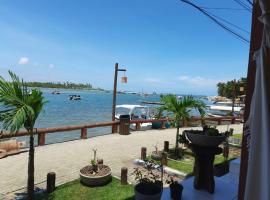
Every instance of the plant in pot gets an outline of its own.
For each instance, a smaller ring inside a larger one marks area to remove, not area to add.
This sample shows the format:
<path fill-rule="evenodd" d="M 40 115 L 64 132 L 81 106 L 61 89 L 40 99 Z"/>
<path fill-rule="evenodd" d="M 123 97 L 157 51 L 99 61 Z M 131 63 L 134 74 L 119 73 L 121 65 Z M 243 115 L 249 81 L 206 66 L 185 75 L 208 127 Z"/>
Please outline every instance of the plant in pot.
<path fill-rule="evenodd" d="M 136 184 L 134 188 L 135 192 L 135 199 L 138 200 L 160 200 L 162 193 L 162 189 L 163 181 L 162 183 L 163 175 L 163 169 L 161 166 L 161 177 L 156 169 L 155 171 L 155 163 L 151 161 L 149 161 L 145 163 L 145 168 L 143 169 L 135 168 L 134 172 L 133 173 L 135 177 L 135 179 L 138 183 Z"/>
<path fill-rule="evenodd" d="M 111 181 L 111 170 L 109 166 L 102 164 L 98 164 L 96 155 L 97 151 L 96 149 L 93 149 L 94 155 L 94 157 L 95 158 L 91 159 L 91 164 L 86 166 L 80 170 L 80 180 L 84 185 L 91 186 L 97 186 L 104 185 Z"/>
<path fill-rule="evenodd" d="M 229 171 L 229 165 L 230 161 L 228 160 L 229 156 L 229 143 L 228 139 L 233 133 L 234 129 L 230 129 L 230 130 L 225 132 L 224 134 L 226 138 L 224 142 L 223 143 L 223 153 L 224 161 L 222 163 L 216 164 L 214 166 L 214 175 L 219 177 L 225 175 L 223 174 L 227 174 Z"/>
<path fill-rule="evenodd" d="M 169 184 L 170 190 L 170 195 L 171 199 L 176 200 L 181 200 L 182 196 L 183 186 L 179 183 L 172 178 L 174 177 L 168 177 L 168 179 L 166 181 L 167 184 Z"/>
<path fill-rule="evenodd" d="M 153 146 L 155 147 L 155 152 L 154 150 L 151 154 L 151 158 L 154 160 L 158 160 L 159 162 L 162 158 L 162 151 L 158 150 L 158 146 L 157 145 Z"/>

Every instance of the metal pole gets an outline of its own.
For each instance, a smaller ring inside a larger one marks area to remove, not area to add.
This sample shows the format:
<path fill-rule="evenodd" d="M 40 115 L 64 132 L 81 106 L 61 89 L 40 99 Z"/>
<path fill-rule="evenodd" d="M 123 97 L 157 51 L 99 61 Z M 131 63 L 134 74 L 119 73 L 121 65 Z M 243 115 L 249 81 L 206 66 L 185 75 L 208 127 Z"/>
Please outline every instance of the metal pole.
<path fill-rule="evenodd" d="M 117 88 L 117 84 L 118 68 L 118 63 L 115 63 L 115 68 L 114 83 L 113 97 L 112 112 L 112 121 L 115 121 L 115 114 L 116 100 Z M 112 133 L 116 133 L 117 131 L 117 127 L 116 125 L 112 125 Z"/>
<path fill-rule="evenodd" d="M 236 81 L 234 78 L 233 85 L 233 93 L 232 106 L 232 114 L 230 115 L 234 116 L 234 109 L 236 94 Z"/>

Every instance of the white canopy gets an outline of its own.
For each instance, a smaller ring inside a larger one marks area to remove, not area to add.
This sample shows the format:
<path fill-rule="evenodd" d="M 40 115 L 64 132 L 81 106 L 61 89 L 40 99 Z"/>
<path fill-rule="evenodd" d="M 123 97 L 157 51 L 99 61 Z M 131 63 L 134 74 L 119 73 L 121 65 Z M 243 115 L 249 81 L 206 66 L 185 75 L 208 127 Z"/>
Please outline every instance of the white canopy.
<path fill-rule="evenodd" d="M 249 129 L 248 139 L 249 147 L 249 156 L 247 178 L 245 192 L 245 200 L 270 200 L 270 105 L 269 107 L 270 99 L 270 0 L 259 0 L 262 13 L 260 20 L 264 25 L 263 35 L 263 39 L 261 47 L 255 54 L 256 64 L 256 73 L 255 86 L 250 109 L 250 115 L 246 125 Z"/>

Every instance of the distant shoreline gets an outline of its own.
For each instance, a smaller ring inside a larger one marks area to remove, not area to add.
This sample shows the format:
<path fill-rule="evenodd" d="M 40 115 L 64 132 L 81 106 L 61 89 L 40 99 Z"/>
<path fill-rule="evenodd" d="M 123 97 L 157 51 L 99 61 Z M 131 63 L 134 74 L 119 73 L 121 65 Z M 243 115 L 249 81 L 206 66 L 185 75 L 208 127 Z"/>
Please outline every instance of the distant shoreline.
<path fill-rule="evenodd" d="M 89 83 L 81 83 L 63 82 L 64 83 L 60 82 L 25 82 L 24 85 L 30 88 L 44 88 L 55 89 L 55 90 L 59 89 L 63 89 L 80 90 L 97 91 L 102 91 L 106 92 L 109 91 L 98 87 L 96 88 L 95 88 Z"/>
<path fill-rule="evenodd" d="M 36 88 L 49 89 L 53 89 L 58 90 L 58 89 L 73 90 L 82 90 L 93 91 L 97 91 L 110 92 L 110 90 L 101 89 L 95 88 L 81 88 L 77 87 L 79 88 L 73 87 L 74 88 L 59 87 L 54 87 L 38 86 L 26 86 L 29 88 Z"/>

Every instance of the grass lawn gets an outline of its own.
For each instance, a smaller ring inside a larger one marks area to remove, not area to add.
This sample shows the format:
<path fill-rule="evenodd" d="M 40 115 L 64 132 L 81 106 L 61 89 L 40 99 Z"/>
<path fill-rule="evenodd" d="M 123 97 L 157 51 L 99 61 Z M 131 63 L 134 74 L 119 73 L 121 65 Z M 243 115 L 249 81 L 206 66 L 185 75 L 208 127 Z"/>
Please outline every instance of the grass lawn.
<path fill-rule="evenodd" d="M 194 163 L 195 159 L 192 152 L 188 149 L 185 150 L 183 158 L 181 159 L 176 160 L 174 156 L 174 149 L 170 149 L 169 153 L 168 154 L 169 158 L 168 159 L 168 167 L 178 170 L 187 174 L 188 175 L 192 174 L 193 173 Z M 225 161 L 223 156 L 221 155 L 216 155 L 215 158 L 214 164 L 218 164 L 223 162 Z M 228 159 L 229 161 L 237 157 L 234 155 L 230 155 Z M 160 165 L 160 161 L 153 161 L 155 162 Z M 150 157 L 147 158 L 150 159 Z"/>
<path fill-rule="evenodd" d="M 122 200 L 129 200 L 134 199 L 134 190 L 132 185 L 121 185 L 120 181 L 112 177 L 112 181 L 108 184 L 104 186 L 96 187 L 88 187 L 81 184 L 79 180 L 76 180 L 62 185 L 58 187 L 57 188 L 53 193 L 49 195 L 47 194 L 38 195 L 35 199 L 40 200 L 54 200 L 52 199 L 60 200 L 64 199 L 73 200 L 115 200 L 113 199 Z"/>
<path fill-rule="evenodd" d="M 233 134 L 231 137 L 239 139 L 242 139 L 242 134 Z"/>

